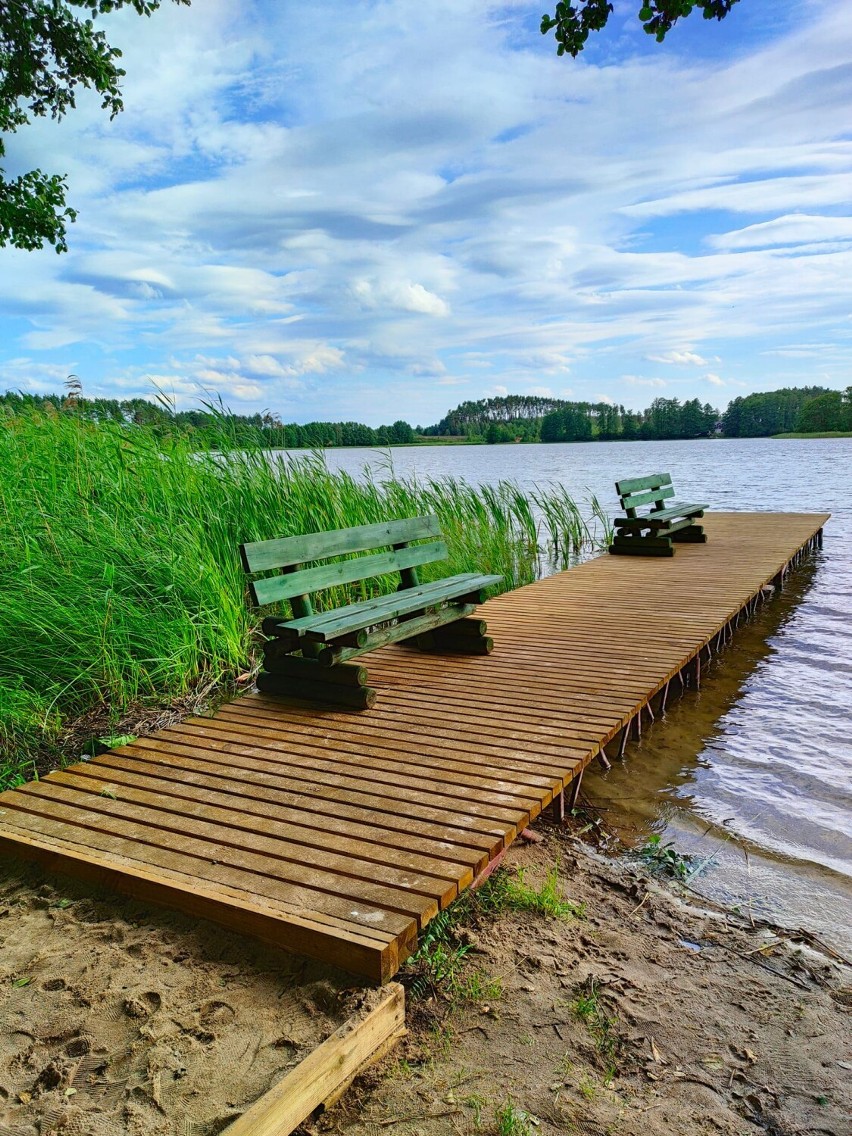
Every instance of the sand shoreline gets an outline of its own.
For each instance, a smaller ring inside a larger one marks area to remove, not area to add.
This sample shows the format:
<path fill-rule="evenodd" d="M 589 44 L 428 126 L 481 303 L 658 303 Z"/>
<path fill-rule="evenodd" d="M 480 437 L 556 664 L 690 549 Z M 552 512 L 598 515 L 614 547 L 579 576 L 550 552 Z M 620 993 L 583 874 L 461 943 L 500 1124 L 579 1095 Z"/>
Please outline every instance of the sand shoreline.
<path fill-rule="evenodd" d="M 408 1040 L 310 1128 L 356 1136 L 388 1132 L 417 1136 L 498 1131 L 500 1110 L 513 1109 L 528 1133 L 650 1134 L 751 1133 L 849 1135 L 846 1118 L 852 1111 L 852 1035 L 849 1028 L 852 973 L 839 959 L 792 938 L 780 941 L 770 928 L 676 891 L 625 860 L 605 860 L 564 829 L 540 823 L 541 842 L 511 848 L 506 870 L 523 866 L 529 883 L 541 883 L 557 861 L 565 894 L 585 911 L 569 922 L 513 910 L 481 917 L 460 931 L 472 948 L 462 964 L 480 998 L 410 998 Z M 133 1134 L 137 1136 L 214 1136 L 340 1024 L 363 989 L 348 975 L 246 941 L 214 927 L 26 869 L 6 867 L 0 880 L 0 1130 L 5 1136 Z"/>

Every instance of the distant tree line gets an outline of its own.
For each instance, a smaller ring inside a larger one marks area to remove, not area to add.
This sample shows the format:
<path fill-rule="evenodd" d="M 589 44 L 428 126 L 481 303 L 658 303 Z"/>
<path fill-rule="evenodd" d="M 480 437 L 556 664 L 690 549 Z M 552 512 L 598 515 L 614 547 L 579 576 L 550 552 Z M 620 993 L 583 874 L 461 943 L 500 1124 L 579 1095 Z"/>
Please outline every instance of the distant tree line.
<path fill-rule="evenodd" d="M 464 402 L 450 412 L 436 425 L 425 428 L 422 433 L 427 436 L 464 436 L 481 438 L 487 435 L 490 427 L 511 427 L 506 436 L 494 437 L 494 441 L 538 440 L 541 420 L 549 412 L 569 404 L 555 398 L 535 396 L 509 395 L 500 397 Z"/>
<path fill-rule="evenodd" d="M 707 437 L 714 433 L 719 419 L 719 411 L 695 399 L 682 403 L 677 399 L 656 398 L 647 410 L 640 412 L 627 411 L 623 406 L 604 403 L 572 403 L 545 416 L 541 425 L 541 440 L 548 442 L 567 441 L 685 439 Z"/>
<path fill-rule="evenodd" d="M 432 427 L 413 427 L 403 420 L 375 428 L 356 422 L 283 423 L 275 414 L 237 415 L 218 407 L 177 411 L 166 400 L 85 398 L 78 380 L 67 382 L 67 394 L 38 395 L 9 392 L 0 395 L 0 418 L 34 412 L 51 414 L 71 413 L 89 421 L 148 427 L 158 433 L 194 434 L 211 446 L 223 441 L 289 449 L 409 444 L 421 437 L 460 437 L 489 443 L 696 439 L 721 434 L 727 437 L 757 437 L 789 432 L 852 432 L 852 386 L 841 392 L 815 386 L 758 393 L 734 399 L 723 414 L 697 399 L 657 398 L 642 412 L 605 402 L 570 401 L 534 396 L 506 396 L 462 403 Z"/>
<path fill-rule="evenodd" d="M 720 412 L 708 404 L 702 405 L 697 398 L 683 403 L 676 399 L 657 398 L 647 410 L 637 412 L 606 402 L 581 402 L 529 396 L 506 396 L 462 403 L 438 423 L 424 431 L 425 435 L 438 436 L 454 435 L 484 440 L 489 443 L 540 441 L 546 442 L 695 438 L 712 435 L 719 424 Z"/>
<path fill-rule="evenodd" d="M 757 437 L 789 432 L 852 431 L 852 386 L 842 393 L 815 386 L 756 393 L 734 399 L 724 413 L 698 399 L 656 398 L 646 410 L 635 411 L 607 402 L 570 401 L 548 398 L 513 396 L 464 402 L 423 433 L 434 436 L 454 435 L 494 443 L 535 441 L 552 442 L 695 439 L 717 435 L 728 437 Z"/>
<path fill-rule="evenodd" d="M 271 448 L 316 448 L 348 446 L 382 446 L 411 443 L 415 440 L 415 432 L 409 424 L 401 420 L 375 428 L 356 422 L 338 422 L 282 423 L 278 417 L 267 412 L 247 416 L 234 414 L 214 408 L 174 411 L 165 400 L 151 401 L 141 398 L 118 400 L 101 398 L 87 399 L 72 389 L 67 395 L 35 395 L 10 392 L 0 395 L 0 416 L 36 411 L 49 414 L 72 413 L 86 420 L 148 427 L 159 433 L 195 434 L 212 444 L 226 436 L 229 442 L 261 443 Z"/>
<path fill-rule="evenodd" d="M 725 436 L 732 437 L 770 436 L 778 433 L 795 431 L 803 407 L 810 401 L 826 392 L 826 387 L 807 387 L 803 388 L 787 388 L 777 391 L 757 393 L 733 399 L 722 417 L 722 428 Z"/>
<path fill-rule="evenodd" d="M 843 392 L 828 390 L 806 402 L 801 409 L 796 425 L 796 431 L 804 433 L 833 432 L 852 432 L 852 385 Z"/>

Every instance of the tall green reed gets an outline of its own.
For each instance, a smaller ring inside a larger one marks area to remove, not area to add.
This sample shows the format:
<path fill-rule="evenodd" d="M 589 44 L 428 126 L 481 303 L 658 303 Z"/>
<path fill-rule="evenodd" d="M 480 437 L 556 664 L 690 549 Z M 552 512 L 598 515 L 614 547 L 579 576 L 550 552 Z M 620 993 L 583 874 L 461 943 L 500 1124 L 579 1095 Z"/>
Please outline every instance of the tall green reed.
<path fill-rule="evenodd" d="M 450 550 L 450 563 L 434 567 L 435 575 L 479 569 L 504 575 L 507 589 L 535 580 L 544 549 L 575 553 L 591 539 L 575 504 L 561 486 L 526 494 L 510 481 L 478 488 L 456 479 L 395 478 L 388 471 L 358 477 L 328 470 L 319 454 L 290 461 L 258 448 L 237 449 L 224 428 L 215 449 L 205 449 L 184 436 L 162 438 L 143 428 L 89 424 L 61 413 L 0 420 L 0 588 L 3 600 L 0 624 L 0 787 L 30 773 L 76 718 L 99 711 L 104 722 L 116 721 L 132 706 L 159 706 L 233 680 L 251 666 L 260 614 L 250 608 L 237 551 L 240 542 L 348 526 L 425 513 L 437 513 Z M 327 607 L 341 603 L 342 592 L 325 593 Z M 374 586 L 388 590 L 397 582 L 388 577 Z"/>

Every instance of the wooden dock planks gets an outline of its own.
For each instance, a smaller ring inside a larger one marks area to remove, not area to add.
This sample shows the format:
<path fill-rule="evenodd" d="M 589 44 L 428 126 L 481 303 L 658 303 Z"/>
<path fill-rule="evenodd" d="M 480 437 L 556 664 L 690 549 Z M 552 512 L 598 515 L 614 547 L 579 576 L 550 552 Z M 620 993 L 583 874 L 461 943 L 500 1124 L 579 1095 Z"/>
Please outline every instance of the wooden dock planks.
<path fill-rule="evenodd" d="M 381 694 L 376 709 L 363 713 L 296 704 L 256 693 L 222 707 L 213 718 L 194 718 L 0 796 L 0 847 L 5 855 L 20 855 L 145 900 L 172 906 L 380 981 L 387 980 L 416 945 L 418 930 L 463 890 L 648 704 L 822 528 L 827 515 L 708 514 L 708 545 L 680 545 L 673 559 L 602 557 L 490 601 L 480 610 L 497 645 L 492 656 L 424 654 L 400 644 L 370 655 L 370 681 Z"/>

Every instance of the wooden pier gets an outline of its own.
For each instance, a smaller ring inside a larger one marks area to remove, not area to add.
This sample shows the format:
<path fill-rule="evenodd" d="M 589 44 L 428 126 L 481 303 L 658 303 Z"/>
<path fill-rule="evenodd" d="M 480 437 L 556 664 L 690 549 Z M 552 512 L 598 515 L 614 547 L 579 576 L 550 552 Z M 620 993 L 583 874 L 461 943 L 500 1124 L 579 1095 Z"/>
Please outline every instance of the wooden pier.
<path fill-rule="evenodd" d="M 597 759 L 606 767 L 665 705 L 670 693 L 700 682 L 701 664 L 729 640 L 737 623 L 755 609 L 799 559 L 821 543 L 825 514 L 714 513 L 704 518 L 707 545 L 682 545 L 672 559 L 602 557 L 490 601 L 480 609 L 497 644 L 492 656 L 430 655 L 397 644 L 369 656 L 370 680 L 380 693 L 375 709 L 360 713 L 301 705 L 254 693 L 224 706 L 211 718 L 194 718 L 0 795 L 0 850 L 148 901 L 165 904 L 379 981 L 387 981 L 416 946 L 419 930 L 478 876 L 545 807 L 567 808 L 585 768 Z"/>

